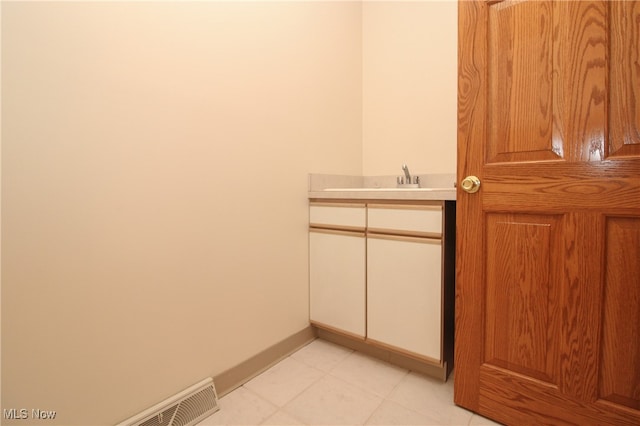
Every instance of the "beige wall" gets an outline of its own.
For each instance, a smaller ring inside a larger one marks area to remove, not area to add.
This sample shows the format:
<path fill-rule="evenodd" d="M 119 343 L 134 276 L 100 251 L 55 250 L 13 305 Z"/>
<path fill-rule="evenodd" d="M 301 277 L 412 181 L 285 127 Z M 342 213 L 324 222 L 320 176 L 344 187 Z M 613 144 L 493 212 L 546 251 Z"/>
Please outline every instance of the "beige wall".
<path fill-rule="evenodd" d="M 401 167 L 405 162 L 413 173 L 456 173 L 456 159 L 457 120 L 456 115 L 457 71 L 457 1 L 419 1 L 363 2 L 363 169 L 365 175 L 378 175 L 401 174 Z"/>
<path fill-rule="evenodd" d="M 362 173 L 361 94 L 361 4 L 328 2 L 279 3 L 201 2 L 50 2 L 46 3 L 2 2 L 2 407 L 57 410 L 56 424 L 114 424 L 206 377 L 218 374 L 308 325 L 307 250 L 307 172 L 358 174 Z"/>
<path fill-rule="evenodd" d="M 455 173 L 456 4 L 448 2 L 162 2 L 48 3 L 2 2 L 2 263 L 2 408 L 38 408 L 58 411 L 57 424 L 113 424 L 208 376 L 216 375 L 305 327 L 308 323 L 306 182 L 308 172 L 350 174 L 397 174 L 405 161 L 414 173 Z"/>

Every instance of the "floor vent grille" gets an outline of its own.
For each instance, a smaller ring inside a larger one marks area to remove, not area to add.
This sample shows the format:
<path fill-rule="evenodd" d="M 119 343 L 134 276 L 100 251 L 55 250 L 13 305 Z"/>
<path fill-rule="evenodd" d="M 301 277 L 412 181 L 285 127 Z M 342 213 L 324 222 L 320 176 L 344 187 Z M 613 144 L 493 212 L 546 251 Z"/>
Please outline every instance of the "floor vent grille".
<path fill-rule="evenodd" d="M 211 415 L 219 409 L 217 395 L 211 377 L 198 383 L 170 398 L 119 424 L 118 426 L 191 426 L 196 424 L 203 419 Z"/>

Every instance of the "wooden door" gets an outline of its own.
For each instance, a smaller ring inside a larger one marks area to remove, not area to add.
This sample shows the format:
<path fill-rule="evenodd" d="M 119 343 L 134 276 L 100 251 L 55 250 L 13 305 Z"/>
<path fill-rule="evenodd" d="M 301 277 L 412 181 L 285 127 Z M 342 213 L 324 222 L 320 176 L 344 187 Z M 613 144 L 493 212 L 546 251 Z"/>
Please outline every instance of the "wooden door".
<path fill-rule="evenodd" d="M 458 183 L 455 381 L 455 403 L 505 424 L 640 425 L 640 3 L 636 1 L 459 1 L 458 178 L 476 174 L 481 182 L 478 193 L 465 193 Z"/>

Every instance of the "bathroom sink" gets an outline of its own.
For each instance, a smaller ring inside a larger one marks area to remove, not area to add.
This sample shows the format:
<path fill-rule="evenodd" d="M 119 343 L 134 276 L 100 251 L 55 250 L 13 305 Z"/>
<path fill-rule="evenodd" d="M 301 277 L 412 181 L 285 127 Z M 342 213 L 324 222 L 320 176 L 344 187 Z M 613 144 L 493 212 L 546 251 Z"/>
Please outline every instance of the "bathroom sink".
<path fill-rule="evenodd" d="M 427 174 L 417 175 L 411 179 L 414 183 L 403 183 L 410 179 L 392 175 L 380 176 L 353 176 L 309 174 L 309 199 L 352 200 L 365 200 L 372 202 L 376 200 L 432 201 L 452 201 L 456 199 L 455 174 Z"/>

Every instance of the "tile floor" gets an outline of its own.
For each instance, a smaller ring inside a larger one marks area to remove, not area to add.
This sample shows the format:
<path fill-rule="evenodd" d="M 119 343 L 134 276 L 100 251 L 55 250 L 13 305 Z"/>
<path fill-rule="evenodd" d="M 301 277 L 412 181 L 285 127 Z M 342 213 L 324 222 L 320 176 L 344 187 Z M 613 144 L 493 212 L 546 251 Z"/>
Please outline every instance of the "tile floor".
<path fill-rule="evenodd" d="M 452 377 L 445 383 L 364 355 L 323 340 L 317 339 L 219 400 L 220 410 L 199 423 L 199 426 L 222 425 L 498 425 L 493 422 L 453 404 L 453 382 Z"/>

